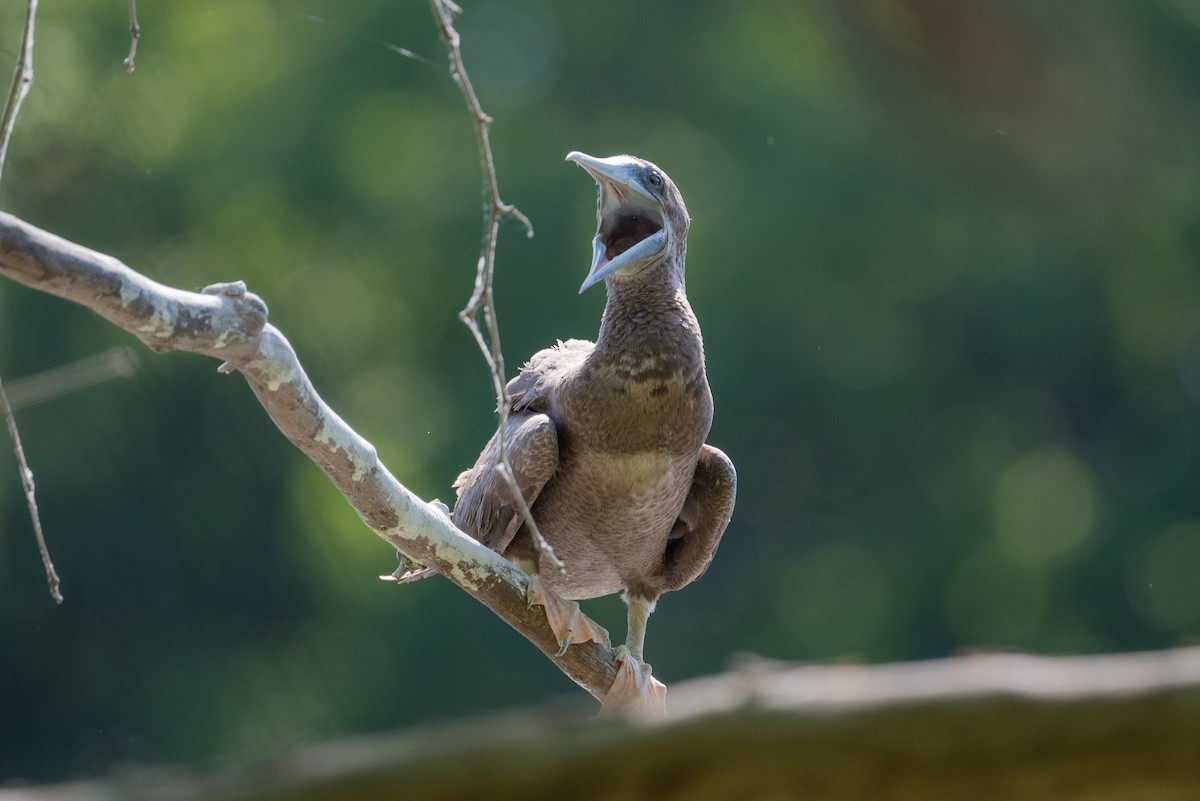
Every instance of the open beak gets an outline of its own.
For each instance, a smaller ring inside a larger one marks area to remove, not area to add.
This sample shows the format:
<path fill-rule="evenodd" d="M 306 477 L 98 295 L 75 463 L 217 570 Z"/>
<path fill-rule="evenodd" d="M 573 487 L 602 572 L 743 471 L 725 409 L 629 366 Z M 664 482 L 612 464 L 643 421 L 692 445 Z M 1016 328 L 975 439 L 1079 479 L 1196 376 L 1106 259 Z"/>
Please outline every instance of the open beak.
<path fill-rule="evenodd" d="M 580 289 L 580 293 L 618 271 L 635 263 L 649 259 L 663 251 L 667 243 L 667 235 L 661 203 L 643 186 L 640 162 L 625 155 L 599 159 L 573 150 L 565 159 L 577 163 L 594 178 L 598 186 L 598 229 L 593 241 L 593 258 L 589 272 Z"/>

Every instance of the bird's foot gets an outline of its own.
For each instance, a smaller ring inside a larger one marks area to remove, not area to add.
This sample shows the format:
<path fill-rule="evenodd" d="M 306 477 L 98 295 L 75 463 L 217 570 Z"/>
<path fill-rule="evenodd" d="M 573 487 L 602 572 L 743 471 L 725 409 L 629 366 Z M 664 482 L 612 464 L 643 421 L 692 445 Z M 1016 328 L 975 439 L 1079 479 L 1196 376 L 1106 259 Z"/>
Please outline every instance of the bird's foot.
<path fill-rule="evenodd" d="M 378 576 L 382 581 L 400 583 L 407 583 L 428 577 L 437 573 L 434 569 L 413 560 L 397 550 L 398 566 L 392 574 Z M 452 515 L 448 505 L 436 498 L 429 502 L 429 506 L 437 513 L 443 516 L 452 522 Z"/>
<path fill-rule="evenodd" d="M 596 642 L 608 646 L 610 641 L 608 631 L 583 614 L 577 602 L 564 600 L 546 587 L 543 581 L 537 574 L 532 574 L 529 579 L 526 596 L 529 606 L 539 605 L 544 607 L 548 623 L 560 647 L 557 656 L 562 656 L 572 643 Z"/>
<path fill-rule="evenodd" d="M 631 713 L 635 715 L 660 718 L 666 716 L 666 685 L 653 677 L 651 665 L 633 655 L 624 644 L 616 649 L 618 668 L 613 684 L 601 704 L 601 714 L 622 713 Z"/>
<path fill-rule="evenodd" d="M 382 581 L 400 583 L 407 583 L 428 577 L 436 572 L 431 568 L 417 563 L 398 551 L 397 555 L 399 563 L 397 568 L 392 574 L 378 576 Z"/>

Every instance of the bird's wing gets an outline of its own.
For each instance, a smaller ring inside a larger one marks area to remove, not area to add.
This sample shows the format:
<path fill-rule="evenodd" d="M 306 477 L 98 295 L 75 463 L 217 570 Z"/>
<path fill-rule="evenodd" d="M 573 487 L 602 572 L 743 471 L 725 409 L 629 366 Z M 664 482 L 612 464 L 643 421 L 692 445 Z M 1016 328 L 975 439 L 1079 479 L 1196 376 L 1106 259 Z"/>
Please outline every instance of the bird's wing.
<path fill-rule="evenodd" d="M 559 463 L 558 428 L 551 415 L 553 391 L 564 376 L 576 369 L 592 348 L 592 343 L 578 340 L 570 340 L 535 354 L 506 388 L 510 399 L 510 412 L 505 432 L 506 453 L 518 486 L 527 505 L 532 508 L 543 487 L 557 471 Z M 523 523 L 523 518 L 507 483 L 497 468 L 501 456 L 498 432 L 490 440 L 473 467 L 460 475 L 454 485 L 459 495 L 452 518 L 459 528 L 494 550 L 503 553 Z"/>
<path fill-rule="evenodd" d="M 510 411 L 515 412 L 528 409 L 546 412 L 552 404 L 552 396 L 564 378 L 576 372 L 594 348 L 594 343 L 584 340 L 571 339 L 557 342 L 553 347 L 536 352 L 522 368 L 518 375 L 507 384 L 506 389 L 510 402 Z"/>
<path fill-rule="evenodd" d="M 500 457 L 499 432 L 490 440 L 473 468 L 462 473 L 454 484 L 458 496 L 453 515 L 454 522 L 463 531 L 494 550 L 503 553 L 523 522 L 523 516 L 507 482 L 498 469 Z M 529 411 L 520 411 L 509 415 L 505 439 L 506 453 L 518 486 L 527 505 L 532 506 L 544 485 L 557 471 L 559 460 L 557 426 L 547 414 Z"/>
<path fill-rule="evenodd" d="M 676 590 L 697 579 L 708 567 L 732 515 L 736 492 L 736 472 L 732 462 L 721 450 L 706 444 L 701 449 L 694 480 L 669 539 L 664 557 L 663 570 L 664 591 Z"/>

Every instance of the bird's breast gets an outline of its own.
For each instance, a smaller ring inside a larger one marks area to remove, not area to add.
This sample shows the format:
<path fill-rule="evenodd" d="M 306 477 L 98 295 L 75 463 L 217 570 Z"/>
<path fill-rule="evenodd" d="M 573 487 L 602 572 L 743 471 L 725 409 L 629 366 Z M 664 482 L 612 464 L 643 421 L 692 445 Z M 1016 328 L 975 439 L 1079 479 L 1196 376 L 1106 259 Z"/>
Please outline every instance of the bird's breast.
<path fill-rule="evenodd" d="M 543 565 L 542 574 L 549 586 L 567 598 L 588 598 L 609 594 L 660 570 L 665 544 L 691 484 L 696 460 L 656 452 L 618 454 L 589 452 L 576 454 L 565 462 L 560 472 L 546 488 L 534 509 L 543 532 L 567 567 L 566 575 Z"/>
<path fill-rule="evenodd" d="M 608 497 L 615 496 L 634 504 L 646 498 L 656 499 L 663 495 L 678 491 L 684 480 L 690 485 L 691 475 L 684 475 L 689 467 L 694 468 L 690 461 L 661 452 L 653 451 L 627 454 L 592 453 L 583 458 L 583 469 L 588 475 L 590 482 L 596 485 L 606 484 L 611 493 Z"/>
<path fill-rule="evenodd" d="M 560 421 L 566 449 L 611 454 L 629 458 L 631 467 L 645 464 L 650 455 L 694 457 L 706 438 L 712 420 L 712 399 L 702 366 L 689 370 L 669 358 L 647 355 L 637 360 L 610 364 L 587 375 L 565 396 Z"/>

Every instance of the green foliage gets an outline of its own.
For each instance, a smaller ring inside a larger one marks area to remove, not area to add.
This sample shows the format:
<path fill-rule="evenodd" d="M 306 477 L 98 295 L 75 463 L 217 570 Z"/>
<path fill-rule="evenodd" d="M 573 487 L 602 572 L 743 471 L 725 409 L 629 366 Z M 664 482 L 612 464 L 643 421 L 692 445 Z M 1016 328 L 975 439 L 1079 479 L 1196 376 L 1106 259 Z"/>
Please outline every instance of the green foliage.
<path fill-rule="evenodd" d="M 870 0 L 839 3 L 711 2 L 465 3 L 464 48 L 492 126 L 502 192 L 534 220 L 536 239 L 505 224 L 496 285 L 509 370 L 556 338 L 595 336 L 602 293 L 577 296 L 595 220 L 591 183 L 561 158 L 570 150 L 637 153 L 661 164 L 682 189 L 693 217 L 688 289 L 704 328 L 717 412 L 711 440 L 733 456 L 742 483 L 736 515 L 712 568 L 700 582 L 663 599 L 649 629 L 647 656 L 667 682 L 720 669 L 738 651 L 801 660 L 921 658 L 978 646 L 1088 652 L 1177 645 L 1200 632 L 1200 271 L 1200 20 L 1186 1 L 1130 0 L 1080 8 L 1030 2 L 933 4 Z M 41 6 L 35 81 L 11 150 L 0 205 L 33 223 L 117 257 L 162 282 L 187 288 L 240 278 L 265 299 L 322 393 L 418 494 L 450 500 L 453 476 L 473 460 L 492 428 L 490 384 L 466 330 L 454 319 L 472 287 L 481 205 L 474 139 L 424 2 L 143 2 L 137 73 L 126 77 L 123 5 L 66 0 Z M 216 375 L 214 362 L 179 354 L 144 358 L 138 375 L 22 410 L 19 418 L 67 603 L 56 609 L 47 596 L 14 469 L 0 470 L 0 777 L 46 779 L 102 773 L 119 761 L 239 760 L 305 741 L 520 703 L 574 690 L 547 661 L 474 602 L 438 579 L 401 589 L 376 582 L 395 562 L 332 488 L 278 435 L 239 380 Z M 11 381 L 130 340 L 88 311 L 0 282 L 0 374 Z M 21 3 L 0 8 L 0 58 L 15 59 Z M 590 608 L 620 636 L 620 602 L 604 598 Z"/>

